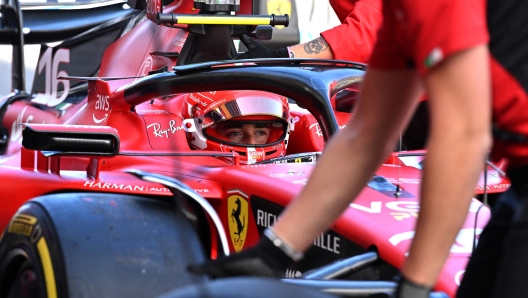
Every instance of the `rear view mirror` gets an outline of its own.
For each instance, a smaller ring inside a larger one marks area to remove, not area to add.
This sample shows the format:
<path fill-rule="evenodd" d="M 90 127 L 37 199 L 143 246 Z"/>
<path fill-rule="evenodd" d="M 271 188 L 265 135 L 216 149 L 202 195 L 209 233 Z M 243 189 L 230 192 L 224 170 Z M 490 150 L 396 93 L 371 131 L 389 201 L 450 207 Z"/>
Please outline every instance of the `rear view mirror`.
<path fill-rule="evenodd" d="M 339 112 L 344 112 L 349 113 L 353 112 L 354 108 L 355 105 L 359 98 L 360 92 L 360 91 L 356 89 L 345 89 L 338 92 L 335 97 L 335 110 Z"/>

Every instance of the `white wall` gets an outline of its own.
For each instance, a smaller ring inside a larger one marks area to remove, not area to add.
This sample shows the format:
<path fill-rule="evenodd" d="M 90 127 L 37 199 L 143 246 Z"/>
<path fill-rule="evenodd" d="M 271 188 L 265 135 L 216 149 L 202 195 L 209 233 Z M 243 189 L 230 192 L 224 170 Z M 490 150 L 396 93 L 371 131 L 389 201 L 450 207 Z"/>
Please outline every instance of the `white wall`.
<path fill-rule="evenodd" d="M 11 71 L 12 49 L 11 45 L 0 45 L 0 99 L 11 92 Z M 32 83 L 37 63 L 38 63 L 38 57 L 40 49 L 40 45 L 26 45 L 24 48 L 25 63 L 26 69 L 26 89 L 28 92 L 31 91 Z"/>
<path fill-rule="evenodd" d="M 300 39 L 301 43 L 309 41 L 319 36 L 320 32 L 324 31 L 340 24 L 339 20 L 327 0 L 295 0 L 298 14 L 298 20 L 300 31 Z"/>
<path fill-rule="evenodd" d="M 295 0 L 297 9 L 300 32 L 300 39 L 301 43 L 311 40 L 319 36 L 320 32 L 331 28 L 339 24 L 339 21 L 329 4 L 328 0 Z M 8 94 L 11 90 L 11 63 L 12 53 L 11 46 L 4 45 L 0 45 L 0 78 L 0 98 Z M 26 76 L 26 90 L 31 92 L 32 83 L 38 59 L 40 45 L 25 45 L 25 52 Z"/>

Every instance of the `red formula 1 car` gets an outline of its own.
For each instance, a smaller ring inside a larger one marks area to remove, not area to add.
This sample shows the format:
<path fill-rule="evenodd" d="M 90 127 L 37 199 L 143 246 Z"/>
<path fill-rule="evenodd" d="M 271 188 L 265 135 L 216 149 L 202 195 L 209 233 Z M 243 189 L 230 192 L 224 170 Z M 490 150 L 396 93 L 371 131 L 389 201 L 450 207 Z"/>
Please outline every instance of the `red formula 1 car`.
<path fill-rule="evenodd" d="M 343 61 L 303 60 L 255 60 L 236 63 L 229 61 L 236 53 L 231 36 L 246 33 L 257 37 L 269 34 L 271 28 L 257 25 L 287 25 L 287 16 L 254 16 L 250 1 L 225 1 L 220 4 L 176 0 L 163 6 L 160 1 L 128 2 L 136 10 L 53 47 L 43 46 L 33 93 L 15 92 L 5 97 L 0 108 L 5 143 L 0 161 L 1 192 L 0 229 L 4 230 L 0 246 L 0 298 L 22 295 L 56 297 L 131 297 L 156 296 L 176 288 L 208 280 L 186 273 L 186 266 L 220 254 L 240 251 L 256 243 L 264 229 L 273 224 L 284 208 L 306 183 L 325 142 L 346 123 L 350 113 L 338 111 L 353 104 L 364 70 L 364 65 Z M 349 296 L 362 296 L 393 291 L 395 284 L 392 280 L 403 263 L 411 240 L 419 206 L 420 163 L 424 155 L 422 151 L 393 153 L 379 169 L 360 195 L 326 233 L 319 236 L 303 261 L 285 271 L 286 282 Z M 435 289 L 453 296 L 464 272 L 465 265 L 489 216 L 489 209 L 475 199 Z M 87 40 L 110 38 L 104 32 L 117 32 L 104 52 L 100 65 L 82 59 Z M 509 186 L 497 169 L 487 167 L 483 181 L 474 194 L 500 191 Z M 11 16 L 7 11 L 17 12 L 17 6 L 2 2 L 2 17 Z M 266 137 L 264 141 L 241 141 L 247 134 L 245 129 L 252 129 L 250 135 L 255 138 Z"/>

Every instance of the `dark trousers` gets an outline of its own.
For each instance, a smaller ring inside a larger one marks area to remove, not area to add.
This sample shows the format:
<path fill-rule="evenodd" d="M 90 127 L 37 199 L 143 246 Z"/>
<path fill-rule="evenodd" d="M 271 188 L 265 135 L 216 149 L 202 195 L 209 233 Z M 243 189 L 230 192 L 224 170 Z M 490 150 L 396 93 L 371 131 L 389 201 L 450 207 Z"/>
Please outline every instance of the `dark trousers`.
<path fill-rule="evenodd" d="M 457 298 L 472 297 L 498 297 L 502 298 L 515 297 L 528 297 L 528 167 L 512 169 L 508 171 L 508 175 L 513 185 L 503 194 L 499 198 L 492 212 L 492 217 L 480 236 L 478 246 L 472 255 L 457 294 Z"/>

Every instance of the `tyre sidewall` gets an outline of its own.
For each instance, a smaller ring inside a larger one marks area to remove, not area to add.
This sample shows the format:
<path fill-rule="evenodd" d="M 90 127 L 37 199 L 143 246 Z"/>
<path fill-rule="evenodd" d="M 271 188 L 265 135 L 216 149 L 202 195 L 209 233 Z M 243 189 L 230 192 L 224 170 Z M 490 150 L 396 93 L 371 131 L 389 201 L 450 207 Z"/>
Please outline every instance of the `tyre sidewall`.
<path fill-rule="evenodd" d="M 14 215 L 6 229 L 0 242 L 0 298 L 7 294 L 8 287 L 13 281 L 24 262 L 30 262 L 35 272 L 39 293 L 45 291 L 47 297 L 66 297 L 67 291 L 66 281 L 64 277 L 63 262 L 61 257 L 60 248 L 54 227 L 49 217 L 42 207 L 38 204 L 34 202 L 28 202 Z"/>

